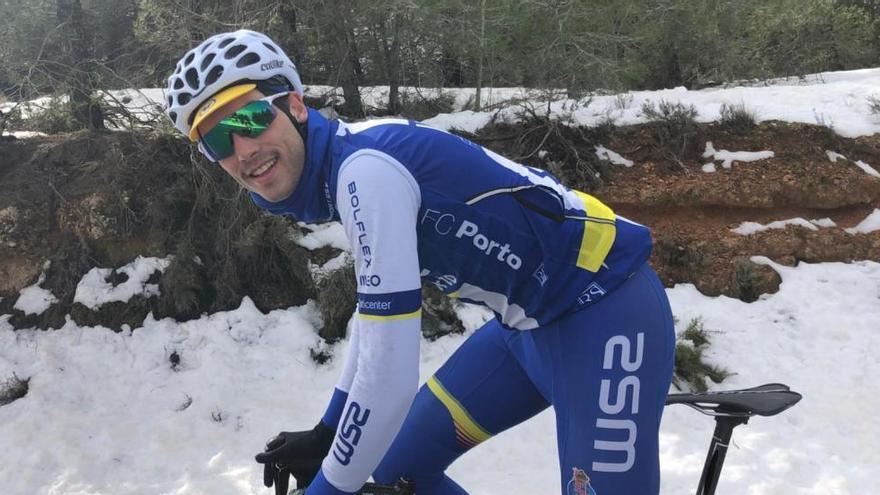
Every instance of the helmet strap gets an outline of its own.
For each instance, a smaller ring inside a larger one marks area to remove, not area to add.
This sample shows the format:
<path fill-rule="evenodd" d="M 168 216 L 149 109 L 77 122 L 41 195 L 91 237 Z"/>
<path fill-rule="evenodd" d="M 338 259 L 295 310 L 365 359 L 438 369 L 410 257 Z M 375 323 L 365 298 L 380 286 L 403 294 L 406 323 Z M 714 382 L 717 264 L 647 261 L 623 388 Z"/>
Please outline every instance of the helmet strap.
<path fill-rule="evenodd" d="M 289 106 L 288 97 L 284 96 L 273 101 L 273 103 L 280 111 L 286 115 L 301 137 L 303 144 L 304 150 L 306 149 L 308 134 L 307 126 L 301 123 L 290 113 Z"/>
<path fill-rule="evenodd" d="M 275 94 L 294 90 L 293 86 L 284 78 L 276 75 L 266 80 L 254 81 L 257 85 L 257 89 L 265 95 Z M 304 149 L 307 143 L 307 127 L 298 122 L 296 118 L 289 112 L 289 100 L 287 96 L 283 96 L 273 101 L 273 104 L 277 107 L 287 116 L 302 138 Z"/>

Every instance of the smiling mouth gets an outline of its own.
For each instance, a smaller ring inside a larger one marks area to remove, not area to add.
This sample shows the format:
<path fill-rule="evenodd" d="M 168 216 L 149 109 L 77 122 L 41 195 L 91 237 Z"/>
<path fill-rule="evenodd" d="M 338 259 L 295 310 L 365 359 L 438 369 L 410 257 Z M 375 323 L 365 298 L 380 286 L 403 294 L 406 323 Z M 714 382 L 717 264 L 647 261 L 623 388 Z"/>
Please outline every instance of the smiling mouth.
<path fill-rule="evenodd" d="M 266 173 L 274 167 L 277 163 L 279 157 L 272 157 L 264 162 L 258 167 L 247 175 L 251 178 L 258 178 Z"/>

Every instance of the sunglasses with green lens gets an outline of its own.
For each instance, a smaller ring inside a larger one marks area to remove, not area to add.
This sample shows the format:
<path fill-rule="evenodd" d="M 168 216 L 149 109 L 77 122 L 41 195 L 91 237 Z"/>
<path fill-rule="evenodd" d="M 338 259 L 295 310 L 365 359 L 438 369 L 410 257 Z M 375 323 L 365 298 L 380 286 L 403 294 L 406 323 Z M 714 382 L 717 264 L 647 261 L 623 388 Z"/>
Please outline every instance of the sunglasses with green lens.
<path fill-rule="evenodd" d="M 278 93 L 249 103 L 225 117 L 204 134 L 199 131 L 199 148 L 211 161 L 219 161 L 234 155 L 234 147 L 232 134 L 237 134 L 243 137 L 255 138 L 261 135 L 272 123 L 277 115 L 277 111 L 272 102 L 276 99 L 289 95 L 286 93 Z"/>

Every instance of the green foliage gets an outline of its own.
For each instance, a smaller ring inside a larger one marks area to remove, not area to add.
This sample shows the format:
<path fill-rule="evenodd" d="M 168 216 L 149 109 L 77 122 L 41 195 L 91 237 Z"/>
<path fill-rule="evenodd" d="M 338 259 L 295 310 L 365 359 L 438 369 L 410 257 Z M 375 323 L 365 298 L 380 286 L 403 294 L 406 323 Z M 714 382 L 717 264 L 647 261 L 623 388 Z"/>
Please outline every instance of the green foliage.
<path fill-rule="evenodd" d="M 642 113 L 648 121 L 654 149 L 659 155 L 664 157 L 669 163 L 684 167 L 683 161 L 699 152 L 697 148 L 700 127 L 696 119 L 698 112 L 693 105 L 662 100 L 657 104 L 649 101 L 644 103 L 642 107 Z"/>
<path fill-rule="evenodd" d="M 707 389 L 706 378 L 715 383 L 720 383 L 730 376 L 730 372 L 724 369 L 704 362 L 703 355 L 705 351 L 711 343 L 710 331 L 705 329 L 702 319 L 697 318 L 690 321 L 686 329 L 677 337 L 675 360 L 675 369 L 673 377 L 673 385 L 680 390 L 686 385 L 693 392 L 705 392 Z"/>
<path fill-rule="evenodd" d="M 667 235 L 661 235 L 656 238 L 654 249 L 660 261 L 666 265 L 675 268 L 694 269 L 702 267 L 709 263 L 710 257 L 702 246 L 691 243 L 680 243 L 674 237 Z"/>
<path fill-rule="evenodd" d="M 405 92 L 401 97 L 400 102 L 399 115 L 408 118 L 416 120 L 424 120 L 442 113 L 448 113 L 453 111 L 453 105 L 455 101 L 455 96 L 451 93 L 442 93 L 433 97 L 412 96 Z"/>
<path fill-rule="evenodd" d="M 734 271 L 732 275 L 732 294 L 735 294 L 741 300 L 745 302 L 755 302 L 763 293 L 772 293 L 777 291 L 781 280 L 777 272 L 770 267 L 756 264 L 746 257 L 738 257 L 734 259 Z"/>
<path fill-rule="evenodd" d="M 70 105 L 66 100 L 59 98 L 50 98 L 41 105 L 28 105 L 27 111 L 28 117 L 19 121 L 18 127 L 22 130 L 41 132 L 48 134 L 54 134 L 74 131 L 82 127 L 73 117 Z"/>
<path fill-rule="evenodd" d="M 757 115 L 751 110 L 746 107 L 744 103 L 736 104 L 728 104 L 724 103 L 720 110 L 720 124 L 729 131 L 735 134 L 745 134 L 754 129 L 757 125 Z"/>
<path fill-rule="evenodd" d="M 73 90 L 82 85 L 89 96 L 102 89 L 163 86 L 176 61 L 184 52 L 216 32 L 244 28 L 266 32 L 291 54 L 306 84 L 326 84 L 344 87 L 347 116 L 364 114 L 357 88 L 363 85 L 442 87 L 487 87 L 520 86 L 560 89 L 567 97 L 580 97 L 598 89 L 647 89 L 681 86 L 697 88 L 741 79 L 798 76 L 816 72 L 874 66 L 880 61 L 876 2 L 862 0 L 600 0 L 592 2 L 538 2 L 519 0 L 393 0 L 377 3 L 364 0 L 304 0 L 296 2 L 270 2 L 266 0 L 204 0 L 181 2 L 173 0 L 0 0 L 0 16 L 8 29 L 0 30 L 0 89 L 17 100 L 52 94 L 77 94 L 77 103 L 87 99 Z M 72 35 L 59 17 L 61 4 L 82 4 L 82 40 Z M 412 104 L 393 90 L 389 113 L 399 114 Z M 72 61 L 70 47 L 81 48 Z M 79 121 L 86 116 L 79 104 Z"/>
<path fill-rule="evenodd" d="M 747 17 L 744 34 L 752 41 L 747 48 L 743 62 L 749 62 L 756 77 L 798 76 L 830 70 L 844 70 L 876 63 L 877 58 L 876 23 L 865 10 L 854 7 L 841 6 L 833 0 L 782 0 L 753 9 Z"/>

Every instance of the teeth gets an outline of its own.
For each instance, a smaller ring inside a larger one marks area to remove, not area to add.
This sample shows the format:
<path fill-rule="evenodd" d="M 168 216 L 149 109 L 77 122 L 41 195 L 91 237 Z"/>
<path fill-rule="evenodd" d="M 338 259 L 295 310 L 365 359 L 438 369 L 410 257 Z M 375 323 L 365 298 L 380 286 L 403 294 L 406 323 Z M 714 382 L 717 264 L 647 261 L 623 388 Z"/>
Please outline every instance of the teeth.
<path fill-rule="evenodd" d="M 276 158 L 272 158 L 263 163 L 263 164 L 250 174 L 253 178 L 261 175 L 273 166 L 277 160 Z"/>

